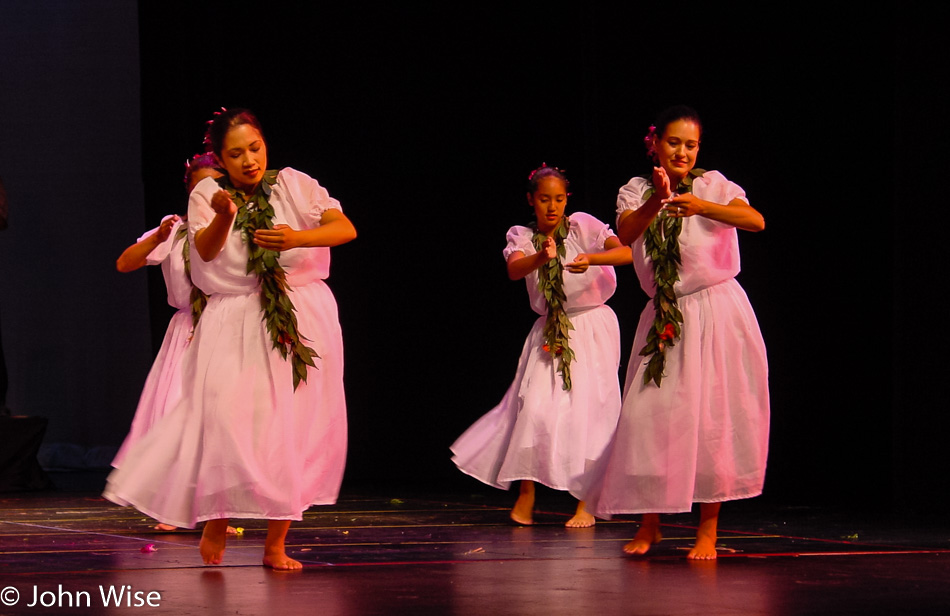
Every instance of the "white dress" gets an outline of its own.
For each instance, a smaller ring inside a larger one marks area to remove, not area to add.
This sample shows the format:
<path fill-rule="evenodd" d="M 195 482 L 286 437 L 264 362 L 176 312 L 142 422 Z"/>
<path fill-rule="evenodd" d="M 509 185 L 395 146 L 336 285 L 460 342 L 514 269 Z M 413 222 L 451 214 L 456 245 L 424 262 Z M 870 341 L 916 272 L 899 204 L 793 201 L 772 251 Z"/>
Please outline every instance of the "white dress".
<path fill-rule="evenodd" d="M 612 267 L 591 266 L 584 274 L 574 274 L 565 270 L 563 276 L 567 311 L 574 329 L 570 334 L 570 345 L 576 355 L 570 366 L 573 389 L 565 391 L 555 362 L 542 347 L 545 343 L 542 333 L 548 308 L 538 288 L 537 270 L 525 278 L 533 311 L 540 315 L 529 333 L 522 351 L 514 380 L 499 405 L 475 422 L 452 446 L 453 460 L 460 470 L 491 486 L 507 489 L 514 480 L 532 480 L 558 490 L 569 490 L 572 481 L 600 457 L 616 426 L 620 407 L 618 371 L 620 350 L 619 326 L 615 314 L 604 303 L 616 290 L 616 277 Z M 566 263 L 573 261 L 577 254 L 603 251 L 606 240 L 614 235 L 609 227 L 588 214 L 578 212 L 571 215 L 569 232 L 565 241 Z M 509 229 L 504 258 L 519 250 L 526 255 L 535 254 L 531 228 L 516 226 Z"/>
<path fill-rule="evenodd" d="M 168 304 L 178 309 L 171 319 L 161 346 L 148 375 L 128 434 L 112 463 L 113 467 L 118 467 L 131 446 L 143 436 L 165 413 L 178 399 L 181 389 L 181 365 L 183 356 L 190 342 L 192 330 L 192 317 L 190 307 L 190 297 L 192 286 L 184 267 L 183 248 L 186 238 L 177 236 L 182 223 L 178 221 L 173 226 L 167 239 L 151 251 L 146 259 L 147 265 L 161 265 L 168 295 Z M 156 232 L 158 227 L 144 234 L 136 241 L 141 241 Z"/>
<path fill-rule="evenodd" d="M 690 511 L 693 502 L 709 503 L 752 497 L 761 493 L 765 476 L 769 427 L 768 369 L 765 346 L 751 305 L 735 278 L 740 269 L 736 228 L 698 216 L 685 218 L 679 240 L 681 251 L 680 281 L 674 287 L 684 319 L 681 337 L 666 353 L 665 376 L 660 387 L 642 382 L 647 359 L 639 355 L 655 316 L 652 300 L 642 312 L 629 363 L 621 416 L 615 435 L 602 460 L 580 489 L 588 499 L 588 510 L 603 518 L 618 513 L 670 513 Z M 734 199 L 747 200 L 743 190 L 716 171 L 709 171 L 693 182 L 693 194 L 701 199 L 725 205 Z M 632 244 L 634 263 L 643 291 L 652 296 L 655 291 L 652 266 L 641 237 Z M 644 178 L 634 178 L 619 191 L 618 212 L 641 207 L 650 182 Z"/>
<path fill-rule="evenodd" d="M 197 257 L 191 260 L 193 282 L 211 296 L 184 362 L 181 400 L 149 433 L 131 448 L 122 466 L 110 475 L 104 496 L 118 504 L 131 505 L 164 523 L 190 528 L 200 521 L 223 518 L 250 518 L 276 520 L 301 520 L 303 511 L 313 504 L 333 504 L 337 499 L 345 462 L 347 425 L 343 385 L 343 347 L 335 299 L 324 281 L 329 274 L 329 248 L 297 248 L 280 253 L 280 264 L 286 271 L 301 337 L 320 357 L 294 392 L 291 362 L 273 349 L 262 318 L 257 276 L 246 274 L 248 247 L 240 231 L 232 230 L 220 254 L 208 263 Z M 269 200 L 275 211 L 274 224 L 286 224 L 295 229 L 315 228 L 326 209 L 340 209 L 340 205 L 311 177 L 289 168 L 281 170 Z M 189 210 L 190 238 L 214 218 L 209 199 L 220 188 L 212 178 L 201 181 L 191 195 Z"/>

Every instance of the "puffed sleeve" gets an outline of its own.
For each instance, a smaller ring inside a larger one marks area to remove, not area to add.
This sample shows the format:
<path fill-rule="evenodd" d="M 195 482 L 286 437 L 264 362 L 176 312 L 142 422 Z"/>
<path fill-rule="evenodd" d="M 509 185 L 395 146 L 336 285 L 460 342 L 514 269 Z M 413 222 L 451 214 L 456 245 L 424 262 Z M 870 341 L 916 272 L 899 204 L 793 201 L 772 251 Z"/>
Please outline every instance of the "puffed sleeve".
<path fill-rule="evenodd" d="M 617 201 L 617 213 L 618 217 L 623 212 L 629 210 L 636 210 L 645 202 L 644 195 L 650 187 L 650 183 L 647 178 L 639 177 L 633 178 L 619 190 Z"/>
<path fill-rule="evenodd" d="M 746 196 L 745 191 L 737 184 L 728 180 L 724 175 L 717 171 L 707 171 L 701 180 L 708 183 L 713 194 L 711 198 L 706 199 L 726 206 L 735 199 L 740 199 L 749 205 L 749 201 Z"/>
<path fill-rule="evenodd" d="M 693 186 L 693 192 L 698 198 L 722 205 L 729 205 L 733 200 L 738 199 L 748 204 L 748 200 L 743 189 L 738 185 L 728 180 L 719 171 L 705 171 L 702 177 L 695 178 Z M 732 225 L 727 223 L 703 218 L 704 224 L 727 229 L 735 229 Z"/>
<path fill-rule="evenodd" d="M 188 217 L 189 230 L 192 237 L 199 230 L 208 226 L 214 218 L 215 213 L 210 204 L 211 198 L 220 187 L 213 178 L 208 177 L 200 181 L 193 190 L 189 198 Z"/>
<path fill-rule="evenodd" d="M 616 236 L 615 234 L 608 224 L 602 222 L 596 218 L 588 215 L 590 219 L 590 223 L 594 232 L 593 235 L 593 242 L 589 252 L 601 251 L 605 250 L 605 244 L 608 239 Z"/>
<path fill-rule="evenodd" d="M 532 229 L 522 226 L 512 226 L 507 233 L 507 244 L 503 252 L 504 259 L 507 261 L 512 253 L 520 251 L 526 255 L 534 254 L 536 250 L 533 243 L 533 237 L 534 233 Z"/>
<path fill-rule="evenodd" d="M 584 212 L 573 212 L 569 217 L 572 232 L 576 233 L 579 242 L 578 251 L 588 253 L 604 251 L 606 241 L 615 235 L 609 226 L 593 216 Z"/>
<path fill-rule="evenodd" d="M 284 187 L 292 197 L 292 201 L 298 209 L 311 228 L 319 225 L 323 215 L 328 209 L 335 209 L 342 212 L 342 206 L 338 200 L 330 196 L 327 190 L 319 184 L 317 180 L 304 173 L 288 167 L 281 170 L 279 175 L 278 184 Z"/>

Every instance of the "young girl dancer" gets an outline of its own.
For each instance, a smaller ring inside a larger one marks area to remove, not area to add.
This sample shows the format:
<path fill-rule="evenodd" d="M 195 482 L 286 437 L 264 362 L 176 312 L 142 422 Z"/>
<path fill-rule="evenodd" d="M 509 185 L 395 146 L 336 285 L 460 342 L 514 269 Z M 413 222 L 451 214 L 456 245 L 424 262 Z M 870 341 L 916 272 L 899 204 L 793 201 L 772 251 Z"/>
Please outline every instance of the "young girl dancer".
<path fill-rule="evenodd" d="M 766 351 L 752 308 L 735 278 L 739 271 L 737 228 L 758 232 L 764 228 L 764 217 L 750 206 L 743 190 L 716 171 L 703 171 L 695 167 L 703 129 L 697 113 L 688 107 L 674 107 L 661 114 L 645 141 L 656 166 L 650 176 L 633 178 L 618 195 L 618 235 L 623 243 L 632 244 L 635 267 L 643 290 L 653 298 L 641 315 L 630 360 L 620 421 L 614 439 L 607 451 L 602 473 L 585 492 L 595 514 L 644 513 L 642 524 L 635 538 L 623 548 L 628 554 L 645 554 L 661 537 L 658 513 L 687 512 L 695 501 L 700 503 L 700 523 L 689 559 L 715 559 L 718 518 L 721 502 L 757 496 L 763 489 L 768 442 L 769 410 Z"/>
<path fill-rule="evenodd" d="M 500 404 L 472 425 L 451 447 L 458 469 L 487 484 L 506 490 L 512 481 L 520 480 L 520 494 L 510 515 L 517 524 L 532 524 L 536 481 L 557 490 L 568 490 L 572 479 L 584 473 L 590 463 L 599 457 L 616 425 L 621 401 L 617 373 L 619 362 L 619 328 L 615 314 L 604 302 L 615 292 L 616 280 L 612 266 L 631 263 L 630 249 L 623 246 L 607 226 L 585 213 L 564 214 L 568 199 L 568 180 L 559 169 L 543 166 L 529 175 L 527 199 L 537 219 L 533 227 L 515 226 L 509 230 L 504 254 L 511 280 L 526 279 L 532 309 L 540 315 L 527 337 L 513 382 Z M 567 527 L 590 527 L 595 521 L 581 500 Z"/>
<path fill-rule="evenodd" d="M 161 265 L 170 305 L 177 309 L 170 322 L 162 344 L 146 380 L 133 420 L 130 431 L 111 465 L 118 468 L 132 444 L 139 440 L 165 413 L 178 398 L 181 390 L 181 370 L 182 358 L 190 343 L 204 297 L 193 285 L 189 271 L 190 251 L 185 220 L 175 215 L 165 216 L 159 227 L 148 232 L 121 254 L 116 263 L 117 270 L 124 273 L 134 271 L 146 265 Z M 200 180 L 208 177 L 216 178 L 222 175 L 211 153 L 195 155 L 186 165 L 185 183 L 188 196 Z M 154 529 L 168 531 L 175 530 L 175 526 L 159 523 Z M 192 304 L 196 301 L 201 303 L 193 310 Z"/>
<path fill-rule="evenodd" d="M 119 504 L 130 504 L 165 523 L 189 527 L 207 519 L 199 548 L 205 564 L 220 564 L 224 554 L 228 519 L 234 516 L 269 520 L 262 564 L 275 569 L 301 569 L 302 563 L 286 555 L 285 540 L 291 520 L 299 520 L 310 505 L 335 503 L 345 463 L 346 435 L 342 343 L 335 299 L 324 281 L 329 275 L 329 248 L 355 239 L 356 231 L 335 200 L 312 178 L 296 170 L 267 171 L 267 145 L 257 118 L 247 110 L 233 109 L 218 113 L 208 129 L 212 150 L 227 174 L 218 181 L 204 179 L 191 194 L 188 229 L 193 244 L 192 278 L 210 297 L 196 329 L 192 350 L 186 355 L 181 402 L 129 452 L 126 462 L 110 476 L 105 496 Z"/>

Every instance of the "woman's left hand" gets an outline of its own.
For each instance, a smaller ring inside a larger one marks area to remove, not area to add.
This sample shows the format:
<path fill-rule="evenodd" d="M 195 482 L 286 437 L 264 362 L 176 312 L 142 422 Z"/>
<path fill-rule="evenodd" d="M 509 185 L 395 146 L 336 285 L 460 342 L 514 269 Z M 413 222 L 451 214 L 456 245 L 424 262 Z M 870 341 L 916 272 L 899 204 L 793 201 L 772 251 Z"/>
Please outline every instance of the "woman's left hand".
<path fill-rule="evenodd" d="M 665 200 L 664 210 L 667 216 L 684 218 L 695 215 L 702 215 L 703 211 L 702 201 L 690 193 L 672 195 L 672 196 Z"/>
<path fill-rule="evenodd" d="M 283 224 L 278 224 L 272 229 L 259 229 L 254 232 L 254 243 L 259 246 L 266 249 L 276 251 L 282 251 L 294 248 L 299 245 L 296 240 L 298 232 L 287 225 Z"/>
<path fill-rule="evenodd" d="M 579 253 L 572 262 L 565 265 L 569 272 L 574 273 L 582 273 L 586 272 L 590 265 L 589 256 L 583 253 Z"/>

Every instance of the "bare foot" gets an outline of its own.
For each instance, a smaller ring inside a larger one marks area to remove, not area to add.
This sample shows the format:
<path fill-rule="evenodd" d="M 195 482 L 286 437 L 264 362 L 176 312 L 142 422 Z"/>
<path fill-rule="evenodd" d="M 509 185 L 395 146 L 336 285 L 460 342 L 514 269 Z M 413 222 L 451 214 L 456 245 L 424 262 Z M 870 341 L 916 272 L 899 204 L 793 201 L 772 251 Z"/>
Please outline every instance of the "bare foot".
<path fill-rule="evenodd" d="M 718 521 L 718 517 L 722 503 L 702 503 L 700 507 L 701 518 L 696 537 L 696 542 L 694 546 L 687 555 L 687 559 L 692 560 L 715 560 L 717 557 L 716 548 Z"/>
<path fill-rule="evenodd" d="M 510 513 L 510 518 L 515 522 L 522 525 L 533 525 L 533 511 L 534 501 L 533 497 L 527 497 L 521 494 Z"/>
<path fill-rule="evenodd" d="M 510 512 L 510 519 L 518 524 L 523 525 L 533 525 L 533 519 L 530 517 L 525 517 L 517 512 L 519 506 L 515 505 L 517 506 Z"/>
<path fill-rule="evenodd" d="M 515 504 L 510 513 L 510 518 L 517 523 L 523 525 L 533 525 L 533 511 L 535 500 L 534 482 L 523 479 L 520 483 L 520 491 L 519 496 Z"/>
<path fill-rule="evenodd" d="M 593 527 L 596 522 L 595 517 L 586 511 L 586 510 L 584 501 L 579 501 L 575 515 L 566 522 L 565 526 L 569 528 L 586 528 Z"/>
<path fill-rule="evenodd" d="M 215 520 L 209 520 L 205 525 L 199 545 L 199 549 L 204 563 L 211 565 L 217 565 L 222 562 L 226 544 L 227 530 L 227 519 L 219 519 Z"/>
<path fill-rule="evenodd" d="M 231 526 L 227 526 L 226 533 L 228 535 L 237 535 L 238 533 L 237 529 L 236 528 Z"/>
<path fill-rule="evenodd" d="M 275 570 L 286 571 L 300 570 L 304 567 L 300 562 L 287 556 L 283 549 L 273 553 L 265 551 L 264 557 L 262 562 L 264 566 L 269 567 Z"/>
<path fill-rule="evenodd" d="M 300 570 L 304 567 L 300 562 L 287 556 L 285 549 L 285 541 L 291 522 L 287 520 L 269 520 L 268 525 L 268 532 L 265 541 L 263 561 L 263 565 L 279 571 L 287 571 Z"/>
<path fill-rule="evenodd" d="M 715 534 L 710 535 L 701 531 L 697 535 L 696 543 L 687 555 L 687 559 L 692 560 L 715 560 L 717 557 L 716 544 L 717 538 Z"/>
<path fill-rule="evenodd" d="M 662 535 L 659 526 L 659 516 L 655 514 L 644 515 L 639 529 L 633 540 L 629 542 L 623 547 L 623 551 L 627 554 L 632 555 L 643 555 L 647 553 L 653 545 L 661 541 Z"/>
<path fill-rule="evenodd" d="M 565 523 L 565 526 L 569 528 L 586 528 L 593 527 L 596 522 L 595 517 L 586 512 L 576 514 Z"/>

